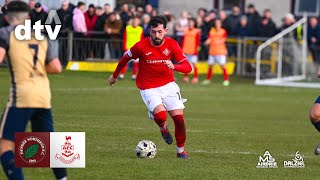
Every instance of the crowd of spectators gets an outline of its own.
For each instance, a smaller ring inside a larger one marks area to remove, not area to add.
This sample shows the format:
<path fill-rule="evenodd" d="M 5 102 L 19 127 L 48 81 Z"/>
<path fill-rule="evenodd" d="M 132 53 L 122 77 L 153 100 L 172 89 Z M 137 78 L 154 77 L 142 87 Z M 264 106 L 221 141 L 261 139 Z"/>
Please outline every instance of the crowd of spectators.
<path fill-rule="evenodd" d="M 81 1 L 76 4 L 69 3 L 68 1 L 63 1 L 57 12 L 62 24 L 61 35 L 67 35 L 63 32 L 73 31 L 76 37 L 87 38 L 122 39 L 123 33 L 125 28 L 133 17 L 138 17 L 141 21 L 140 25 L 143 29 L 144 37 L 149 36 L 148 23 L 151 17 L 159 14 L 158 10 L 147 4 L 143 7 L 138 7 L 133 4 L 124 4 L 112 10 L 110 4 L 105 4 L 102 6 L 91 4 L 88 5 Z M 197 26 L 201 31 L 201 40 L 202 44 L 207 38 L 208 33 L 212 27 L 215 19 L 218 18 L 222 20 L 222 26 L 227 32 L 229 37 L 260 37 L 269 38 L 296 22 L 295 16 L 289 13 L 284 16 L 281 24 L 278 28 L 272 18 L 272 13 L 270 9 L 265 9 L 262 13 L 257 11 L 253 4 L 249 4 L 243 13 L 238 6 L 233 6 L 230 11 L 200 8 L 195 12 L 191 12 L 182 11 L 178 17 L 173 16 L 170 12 L 166 11 L 159 13 L 166 16 L 168 20 L 168 35 L 174 38 L 179 42 L 182 40 L 184 31 L 188 28 L 188 18 L 192 17 L 197 20 Z M 317 17 L 310 17 L 308 25 L 308 41 L 310 49 L 315 59 L 319 59 L 318 51 L 320 46 L 320 28 Z M 31 9 L 30 18 L 33 23 L 39 20 L 44 24 L 48 14 L 48 8 L 44 5 L 34 0 L 29 0 L 29 5 Z M 10 0 L 6 0 L 4 5 L 0 9 L 0 28 L 7 25 L 5 16 L 6 12 L 6 8 Z"/>

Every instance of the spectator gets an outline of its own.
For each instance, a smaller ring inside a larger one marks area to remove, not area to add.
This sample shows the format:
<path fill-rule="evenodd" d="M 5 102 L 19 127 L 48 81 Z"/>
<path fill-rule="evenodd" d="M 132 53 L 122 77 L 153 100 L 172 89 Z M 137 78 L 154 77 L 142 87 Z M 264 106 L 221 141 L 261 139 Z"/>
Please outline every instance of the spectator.
<path fill-rule="evenodd" d="M 115 13 L 111 13 L 109 16 L 109 17 L 104 26 L 104 30 L 108 36 L 111 40 L 109 46 L 110 50 L 111 58 L 116 59 L 120 58 L 120 57 L 122 53 L 120 44 L 114 41 L 115 40 L 120 38 L 121 29 L 122 25 L 122 21 L 116 19 L 116 15 Z"/>
<path fill-rule="evenodd" d="M 35 7 L 31 12 L 30 16 L 31 22 L 33 25 L 38 21 L 40 20 L 41 22 L 41 24 L 45 24 L 45 22 L 47 18 L 48 14 L 43 10 L 41 3 L 37 3 L 36 2 Z"/>
<path fill-rule="evenodd" d="M 294 24 L 296 20 L 295 20 L 294 16 L 290 13 L 288 13 L 288 15 L 287 13 L 283 19 L 283 24 L 281 28 L 280 29 L 281 31 L 285 29 Z"/>
<path fill-rule="evenodd" d="M 276 29 L 277 31 L 275 24 L 271 22 L 272 21 L 268 18 L 267 17 L 263 17 L 260 23 L 257 28 L 257 34 L 255 34 L 259 37 L 271 37 L 275 35 L 276 33 Z"/>
<path fill-rule="evenodd" d="M 104 25 L 108 18 L 111 12 L 111 9 L 109 4 L 105 4 L 104 7 L 104 13 L 102 15 L 98 16 L 98 18 L 96 22 L 95 27 L 94 26 L 95 31 L 104 31 Z"/>
<path fill-rule="evenodd" d="M 5 4 L 1 9 L 2 12 L 5 16 L 7 12 L 7 6 L 10 2 L 12 0 L 5 0 Z"/>
<path fill-rule="evenodd" d="M 103 13 L 102 7 L 100 6 L 96 6 L 95 11 L 95 15 L 98 17 L 102 15 Z"/>
<path fill-rule="evenodd" d="M 158 15 L 158 13 L 157 9 L 153 9 L 151 13 L 151 17 L 154 17 Z"/>
<path fill-rule="evenodd" d="M 308 46 L 311 52 L 313 59 L 314 62 L 318 64 L 320 63 L 320 58 L 319 60 L 320 53 L 319 55 L 320 47 L 320 26 L 317 18 L 316 17 L 312 17 L 309 19 L 307 35 Z"/>
<path fill-rule="evenodd" d="M 29 0 L 29 6 L 32 11 L 35 7 L 36 1 L 34 0 Z"/>
<path fill-rule="evenodd" d="M 168 30 L 166 35 L 170 37 L 174 37 L 174 27 L 175 25 L 174 16 L 172 15 L 168 12 L 168 14 L 164 16 L 166 17 L 168 21 L 167 24 L 167 28 Z"/>
<path fill-rule="evenodd" d="M 247 8 L 247 12 L 246 15 L 248 19 L 249 28 L 252 30 L 253 36 L 260 36 L 256 33 L 258 33 L 258 27 L 261 23 L 259 22 L 261 22 L 261 18 L 259 14 L 255 8 L 256 7 L 252 4 L 249 4 Z M 265 21 L 267 21 L 266 19 Z"/>
<path fill-rule="evenodd" d="M 227 32 L 230 33 L 227 35 L 234 36 L 236 35 L 236 29 L 239 23 L 241 15 L 240 17 L 240 8 L 237 6 L 233 6 L 232 9 L 232 14 L 228 16 L 226 20 L 228 25 L 229 25 L 228 29 L 229 28 Z"/>
<path fill-rule="evenodd" d="M 140 21 L 141 20 L 137 17 L 135 17 L 131 19 L 131 23 L 128 25 L 126 27 L 124 31 L 123 38 L 123 48 L 124 52 L 128 51 L 129 49 L 144 38 L 143 33 L 143 29 L 140 25 L 139 27 Z M 133 60 L 133 67 L 132 80 L 135 80 L 137 76 L 138 68 L 139 63 L 138 65 L 139 60 L 138 59 L 134 59 L 136 60 Z M 121 71 L 120 75 L 119 76 L 120 79 L 123 79 L 127 68 L 127 66 L 125 66 Z"/>
<path fill-rule="evenodd" d="M 142 7 L 138 7 L 137 10 L 136 16 L 140 18 L 141 19 L 143 15 L 144 14 L 143 9 Z"/>
<path fill-rule="evenodd" d="M 6 19 L 5 21 L 5 17 L 1 12 L 0 14 L 0 28 L 5 27 L 7 24 Z"/>
<path fill-rule="evenodd" d="M 219 17 L 222 22 L 222 28 L 226 30 L 227 32 L 228 34 L 230 30 L 230 25 L 228 23 L 227 19 L 227 15 L 225 11 L 224 10 L 220 10 L 222 11 L 219 11 Z"/>
<path fill-rule="evenodd" d="M 135 17 L 137 13 L 136 8 L 136 6 L 135 5 L 131 5 L 129 9 L 129 13 L 128 11 L 129 17 Z"/>
<path fill-rule="evenodd" d="M 272 19 L 272 14 L 270 9 L 265 9 L 264 12 L 264 17 L 268 19 L 269 19 L 270 23 L 273 24 L 274 28 L 275 26 L 277 30 L 277 28 L 276 25 Z"/>
<path fill-rule="evenodd" d="M 80 1 L 79 1 L 76 8 L 74 9 L 73 14 L 73 27 L 75 34 L 76 39 L 77 37 L 77 43 L 74 43 L 74 49 L 75 55 L 74 53 L 75 59 L 84 60 L 86 59 L 88 55 L 87 52 L 88 52 L 86 47 L 87 43 L 82 41 L 84 40 L 83 39 L 87 33 L 87 28 L 85 20 L 84 12 L 85 10 L 85 3 Z"/>
<path fill-rule="evenodd" d="M 182 37 L 183 39 L 184 32 L 188 27 L 188 13 L 186 11 L 182 11 L 180 15 L 180 17 L 181 18 L 177 19 L 175 27 L 176 35 L 175 33 L 177 42 L 181 45 Z"/>
<path fill-rule="evenodd" d="M 151 4 L 147 4 L 145 7 L 145 13 L 150 15 L 150 18 L 152 13 L 153 8 Z"/>
<path fill-rule="evenodd" d="M 73 14 L 73 27 L 75 32 L 76 32 L 78 36 L 83 37 L 87 32 L 87 27 L 86 25 L 84 13 L 85 9 L 85 3 L 80 1 L 79 3 L 78 1 L 77 7 L 74 9 Z"/>
<path fill-rule="evenodd" d="M 199 59 L 207 59 L 208 57 L 208 46 L 207 46 L 203 43 L 207 40 L 208 36 L 210 30 L 213 25 L 214 20 L 212 19 L 212 15 L 211 17 L 208 13 L 208 15 L 206 15 L 204 19 L 203 24 L 201 27 L 201 46 L 199 54 Z"/>
<path fill-rule="evenodd" d="M 142 25 L 141 25 L 143 29 L 144 37 L 149 37 L 150 35 L 149 24 L 148 26 L 150 19 L 151 19 L 149 14 L 144 14 L 142 17 Z"/>
<path fill-rule="evenodd" d="M 61 3 L 61 8 L 57 10 L 57 13 L 61 22 L 62 28 L 61 26 L 61 31 L 65 31 L 72 30 L 72 13 L 69 9 L 69 5 L 67 1 L 66 0 Z M 63 36 L 65 36 L 68 34 L 66 33 L 62 33 Z"/>
<path fill-rule="evenodd" d="M 242 16 L 240 19 L 240 22 L 237 28 L 236 33 L 237 36 L 244 37 L 251 36 L 251 30 L 249 26 L 248 25 L 248 21 L 246 16 Z"/>
<path fill-rule="evenodd" d="M 98 17 L 96 16 L 95 12 L 95 8 L 93 4 L 90 4 L 88 9 L 84 14 L 86 26 L 88 31 L 94 31 L 94 27 L 96 23 Z M 92 37 L 92 34 L 89 34 L 86 36 L 91 37 Z"/>
<path fill-rule="evenodd" d="M 127 5 L 126 3 L 122 5 L 120 16 L 121 20 L 123 24 L 123 31 L 124 29 L 127 25 L 130 18 L 129 14 L 128 3 Z"/>
<path fill-rule="evenodd" d="M 198 28 L 197 27 L 197 22 L 195 18 L 189 18 L 188 25 L 189 26 L 187 30 L 185 30 L 182 44 L 182 48 L 181 48 L 183 52 L 186 56 L 188 61 L 192 64 L 194 72 L 194 76 L 191 82 L 193 83 L 191 84 L 197 84 L 198 82 L 198 71 L 197 67 L 198 57 L 198 50 L 200 46 L 200 32 Z M 187 83 L 189 82 L 189 80 L 188 73 L 185 73 L 184 76 L 183 81 Z"/>
<path fill-rule="evenodd" d="M 197 12 L 197 20 L 196 18 L 198 27 L 201 27 L 203 23 L 204 19 L 205 15 L 206 17 L 207 11 L 205 8 L 199 8 Z"/>

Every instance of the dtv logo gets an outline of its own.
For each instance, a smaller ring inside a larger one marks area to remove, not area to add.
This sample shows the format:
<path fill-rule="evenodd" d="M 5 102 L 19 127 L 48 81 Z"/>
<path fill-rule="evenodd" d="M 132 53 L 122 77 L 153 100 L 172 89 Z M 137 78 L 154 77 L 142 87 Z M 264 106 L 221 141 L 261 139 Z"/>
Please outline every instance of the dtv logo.
<path fill-rule="evenodd" d="M 61 28 L 62 27 L 61 22 L 56 11 L 57 10 L 50 10 L 50 11 L 44 25 L 42 25 L 40 20 L 36 21 L 34 25 L 32 26 L 31 24 L 31 20 L 28 19 L 26 20 L 24 25 L 18 25 L 15 29 L 15 37 L 19 40 L 30 40 L 31 38 L 32 28 L 34 30 L 35 38 L 38 40 L 43 40 L 44 38 L 43 34 L 40 32 L 44 29 L 45 29 L 48 35 L 51 40 L 55 40 L 57 37 Z M 53 31 L 51 25 L 52 21 L 54 21 L 56 25 L 55 26 L 54 30 Z"/>

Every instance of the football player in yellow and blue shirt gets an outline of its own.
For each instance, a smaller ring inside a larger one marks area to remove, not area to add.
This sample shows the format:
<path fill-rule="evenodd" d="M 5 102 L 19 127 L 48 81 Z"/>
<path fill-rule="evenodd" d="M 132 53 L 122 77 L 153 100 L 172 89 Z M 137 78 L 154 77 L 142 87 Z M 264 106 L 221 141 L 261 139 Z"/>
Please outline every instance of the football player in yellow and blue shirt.
<path fill-rule="evenodd" d="M 9 179 L 23 179 L 22 169 L 15 167 L 14 160 L 14 132 L 25 132 L 29 119 L 31 123 L 32 132 L 50 132 L 54 131 L 51 110 L 51 97 L 49 81 L 47 75 L 49 73 L 60 73 L 62 69 L 58 56 L 58 52 L 57 47 L 52 44 L 54 43 L 46 38 L 40 41 L 35 39 L 34 34 L 30 40 L 24 40 L 20 41 L 16 39 L 14 31 L 15 27 L 20 24 L 24 24 L 30 10 L 28 4 L 22 1 L 12 1 L 7 7 L 10 26 L 0 29 L 0 63 L 6 58 L 10 73 L 11 79 L 10 97 L 0 120 L 0 157 L 2 166 L 5 173 Z M 66 179 L 67 175 L 65 168 L 55 168 L 53 171 L 57 179 Z"/>

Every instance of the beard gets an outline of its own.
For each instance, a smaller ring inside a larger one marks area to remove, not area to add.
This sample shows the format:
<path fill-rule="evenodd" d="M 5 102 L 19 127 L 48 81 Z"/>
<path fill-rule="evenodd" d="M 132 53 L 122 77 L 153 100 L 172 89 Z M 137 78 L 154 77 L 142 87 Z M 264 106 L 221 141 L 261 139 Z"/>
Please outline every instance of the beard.
<path fill-rule="evenodd" d="M 157 38 L 152 38 L 152 40 L 153 44 L 157 46 L 162 44 L 162 43 L 164 39 L 163 37 L 163 39 Z"/>

